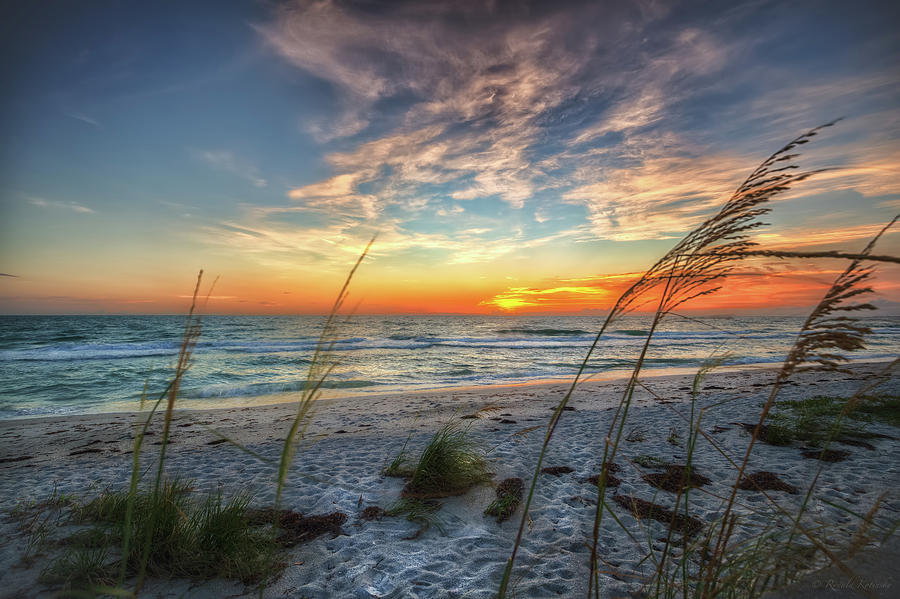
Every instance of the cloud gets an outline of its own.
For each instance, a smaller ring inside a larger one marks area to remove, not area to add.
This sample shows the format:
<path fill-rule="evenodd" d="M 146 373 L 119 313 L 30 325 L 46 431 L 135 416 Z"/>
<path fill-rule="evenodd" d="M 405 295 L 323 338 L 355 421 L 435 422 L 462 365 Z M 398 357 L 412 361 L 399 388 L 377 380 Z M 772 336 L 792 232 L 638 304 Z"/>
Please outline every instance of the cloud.
<path fill-rule="evenodd" d="M 448 2 L 368 4 L 299 0 L 278 5 L 270 22 L 254 26 L 267 45 L 282 59 L 333 87 L 333 110 L 311 118 L 303 125 L 324 147 L 329 176 L 290 189 L 291 207 L 258 208 L 247 221 L 224 223 L 219 229 L 236 244 L 272 252 L 266 260 L 286 251 L 301 251 L 326 262 L 331 259 L 323 247 L 360 249 L 374 228 L 384 232 L 378 243 L 380 256 L 416 248 L 444 251 L 448 262 L 488 261 L 535 245 L 590 238 L 619 241 L 679 238 L 718 208 L 766 154 L 801 131 L 841 114 L 854 114 L 855 137 L 834 133 L 808 164 L 846 167 L 819 176 L 784 198 L 843 189 L 881 198 L 885 207 L 895 204 L 900 159 L 897 75 L 877 66 L 863 71 L 833 70 L 824 75 L 766 54 L 775 43 L 797 35 L 763 6 L 753 3 L 696 14 L 668 9 L 660 3 L 567 3 L 555 8 L 545 3 L 468 3 Z M 308 213 L 315 224 L 300 230 L 286 222 L 288 213 Z M 497 216 L 497 223 L 475 221 L 487 204 Z M 771 23 L 762 33 L 746 26 L 749 16 Z M 490 235 L 471 233 L 486 228 Z"/>
<path fill-rule="evenodd" d="M 215 169 L 235 175 L 247 181 L 256 187 L 265 187 L 267 183 L 266 179 L 260 176 L 258 168 L 239 159 L 232 152 L 226 151 L 195 151 L 194 155 Z"/>
<path fill-rule="evenodd" d="M 527 236 L 521 231 L 498 233 L 489 227 L 475 227 L 444 232 L 418 232 L 405 229 L 401 220 L 382 218 L 376 227 L 363 219 L 345 217 L 332 219 L 325 219 L 323 223 L 302 227 L 282 222 L 280 217 L 286 209 L 248 207 L 242 219 L 200 229 L 199 236 L 204 243 L 251 256 L 262 265 L 293 271 L 313 263 L 317 270 L 345 271 L 348 264 L 357 258 L 374 233 L 378 234 L 377 242 L 368 253 L 372 259 L 413 251 L 419 252 L 427 250 L 439 251 L 444 254 L 443 262 L 449 264 L 467 264 L 488 262 L 522 250 L 541 247 L 567 239 L 574 240 L 584 233 L 579 229 L 560 231 L 543 235 Z"/>
<path fill-rule="evenodd" d="M 769 311 L 773 304 L 796 306 L 810 306 L 817 302 L 833 280 L 843 270 L 796 262 L 776 262 L 769 260 L 746 261 L 725 279 L 716 283 L 724 287 L 712 295 L 695 300 L 683 306 L 682 310 L 748 310 Z M 635 283 L 643 273 L 634 272 L 591 277 L 546 279 L 536 286 L 526 287 L 514 286 L 481 301 L 479 305 L 507 312 L 578 312 L 610 309 L 626 289 Z M 658 290 L 648 294 L 639 305 L 638 311 L 655 310 Z M 876 289 L 892 289 L 895 284 L 877 281 Z"/>
<path fill-rule="evenodd" d="M 597 8 L 587 7 L 588 16 L 562 10 L 533 19 L 524 11 L 448 3 L 396 6 L 379 15 L 335 2 L 296 2 L 279 9 L 276 22 L 257 28 L 269 44 L 284 58 L 306 71 L 335 85 L 345 114 L 337 121 L 354 123 L 347 131 L 356 134 L 365 120 L 360 115 L 374 110 L 376 102 L 405 93 L 417 98 L 405 108 L 393 132 L 327 158 L 331 164 L 358 182 L 358 172 L 390 173 L 381 179 L 382 202 L 414 193 L 423 185 L 450 184 L 450 196 L 458 200 L 497 196 L 518 209 L 540 186 L 541 172 L 530 153 L 540 144 L 545 127 L 543 120 L 548 113 L 596 86 L 603 70 L 589 61 L 604 54 L 597 51 L 605 32 L 610 34 L 607 46 L 621 41 L 610 23 L 587 32 L 578 19 L 596 16 Z M 605 19 L 595 23 L 609 23 L 617 16 L 640 19 L 645 17 L 628 7 L 604 7 Z M 574 27 L 585 35 L 568 35 Z"/>
<path fill-rule="evenodd" d="M 436 216 L 446 217 L 461 214 L 465 212 L 464 208 L 458 205 L 454 205 L 448 208 L 439 208 L 436 212 Z"/>
<path fill-rule="evenodd" d="M 334 213 L 335 210 L 343 209 L 345 215 L 359 215 L 369 219 L 375 218 L 378 214 L 380 207 L 377 199 L 374 195 L 357 193 L 356 188 L 357 182 L 364 178 L 364 173 L 355 173 L 338 175 L 330 179 L 290 190 L 288 194 L 291 199 L 300 200 L 304 206 L 325 210 Z"/>
<path fill-rule="evenodd" d="M 32 197 L 28 199 L 31 204 L 42 208 L 61 209 L 71 210 L 72 211 L 83 214 L 92 214 L 96 212 L 93 209 L 72 201 L 66 202 L 48 200 L 40 197 Z"/>
<path fill-rule="evenodd" d="M 18 275 L 16 275 L 5 273 L 0 273 L 0 276 L 4 277 L 19 278 Z"/>
<path fill-rule="evenodd" d="M 98 128 L 102 128 L 102 125 L 96 120 L 82 113 L 73 111 L 64 110 L 63 113 L 67 116 Z"/>
<path fill-rule="evenodd" d="M 721 205 L 752 169 L 752 163 L 739 156 L 688 151 L 674 137 L 668 136 L 646 145 L 627 142 L 619 154 L 627 157 L 621 166 L 608 165 L 603 159 L 595 161 L 586 155 L 579 178 L 592 182 L 577 186 L 563 193 L 561 200 L 586 206 L 593 233 L 600 239 L 623 241 L 678 238 L 699 224 Z M 639 147 L 640 157 L 636 160 L 628 159 L 628 147 Z"/>
<path fill-rule="evenodd" d="M 787 250 L 812 246 L 821 246 L 831 248 L 846 247 L 847 242 L 873 239 L 884 227 L 886 223 L 876 223 L 854 226 L 843 226 L 825 229 L 814 229 L 807 227 L 795 227 L 775 232 L 767 232 L 756 234 L 755 239 L 767 248 Z M 882 243 L 887 243 L 888 237 L 898 234 L 898 229 L 894 228 L 887 231 L 882 239 Z"/>

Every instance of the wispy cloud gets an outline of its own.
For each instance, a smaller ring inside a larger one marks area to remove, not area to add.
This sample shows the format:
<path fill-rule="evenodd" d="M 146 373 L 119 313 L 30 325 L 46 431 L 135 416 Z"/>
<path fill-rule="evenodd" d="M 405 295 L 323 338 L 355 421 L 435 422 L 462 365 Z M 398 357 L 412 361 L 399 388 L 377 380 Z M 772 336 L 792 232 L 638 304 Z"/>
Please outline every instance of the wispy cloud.
<path fill-rule="evenodd" d="M 62 113 L 67 116 L 85 123 L 98 128 L 102 128 L 102 125 L 98 121 L 91 117 L 87 115 L 80 112 L 66 110 Z"/>
<path fill-rule="evenodd" d="M 406 106 L 394 132 L 359 145 L 354 150 L 332 154 L 328 161 L 356 181 L 378 178 L 382 202 L 418 193 L 424 185 L 447 184 L 449 195 L 458 200 L 497 196 L 519 209 L 541 186 L 544 175 L 532 157 L 547 127 L 543 120 L 555 109 L 598 86 L 604 72 L 590 60 L 603 55 L 598 46 L 615 43 L 604 39 L 604 27 L 583 36 L 566 35 L 577 26 L 578 14 L 561 12 L 534 19 L 524 12 L 437 3 L 399 7 L 381 16 L 330 3 L 292 3 L 280 11 L 277 22 L 259 29 L 267 41 L 285 58 L 307 71 L 333 83 L 340 91 L 346 115 L 338 120 L 356 123 L 351 132 L 361 132 L 361 114 L 371 111 L 377 101 L 408 92 L 419 98 Z M 640 12 L 622 8 L 620 18 L 645 18 Z"/>
<path fill-rule="evenodd" d="M 280 5 L 271 22 L 255 26 L 264 41 L 283 59 L 334 87 L 334 111 L 305 125 L 324 146 L 331 176 L 290 189 L 291 207 L 262 208 L 240 226 L 229 222 L 221 228 L 247 246 L 276 252 L 291 248 L 324 257 L 323 246 L 356 248 L 373 228 L 385 232 L 378 242 L 383 254 L 415 248 L 444 250 L 448 262 L 489 261 L 524 248 L 577 239 L 624 241 L 679 238 L 719 206 L 764 155 L 799 131 L 856 108 L 855 139 L 834 135 L 815 165 L 844 165 L 793 194 L 797 196 L 844 188 L 869 196 L 900 193 L 897 104 L 897 76 L 875 66 L 868 72 L 829 73 L 827 78 L 748 57 L 795 33 L 777 23 L 762 34 L 743 25 L 750 15 L 767 9 L 752 3 L 686 18 L 658 3 L 572 3 L 556 10 L 545 5 L 440 2 L 363 6 L 351 3 L 294 1 Z M 474 222 L 474 203 L 499 202 L 497 223 Z M 314 214 L 315 225 L 299 230 L 278 219 L 297 212 Z M 490 229 L 490 235 L 472 235 L 471 230 Z"/>
<path fill-rule="evenodd" d="M 256 187 L 265 187 L 267 184 L 267 180 L 261 176 L 258 168 L 242 160 L 229 151 L 220 150 L 218 151 L 193 151 L 194 155 L 213 168 L 240 177 Z"/>
<path fill-rule="evenodd" d="M 379 209 L 377 198 L 373 195 L 359 193 L 356 189 L 357 183 L 365 177 L 363 172 L 339 175 L 327 180 L 290 190 L 289 197 L 310 208 L 316 208 L 332 212 L 342 210 L 349 214 L 358 214 L 370 219 L 374 218 L 378 215 Z"/>
<path fill-rule="evenodd" d="M 297 228 L 270 218 L 270 212 L 251 212 L 239 222 L 228 222 L 218 226 L 205 228 L 200 234 L 207 243 L 255 255 L 261 263 L 293 270 L 297 268 L 297 256 L 301 255 L 314 260 L 322 267 L 331 267 L 340 272 L 363 250 L 374 231 L 378 233 L 378 242 L 369 253 L 372 258 L 391 255 L 411 250 L 441 250 L 446 253 L 445 262 L 449 264 L 465 264 L 485 262 L 525 249 L 536 248 L 567 238 L 572 239 L 581 232 L 564 231 L 536 237 L 527 237 L 520 233 L 490 237 L 490 228 L 476 228 L 445 233 L 411 232 L 400 226 L 399 222 L 381 221 L 378 230 L 363 222 L 348 220 L 307 228 Z"/>
<path fill-rule="evenodd" d="M 685 152 L 684 147 L 670 136 L 656 139 L 656 143 L 639 146 L 640 160 L 625 160 L 621 166 L 610 166 L 586 156 L 579 177 L 592 182 L 577 186 L 561 194 L 564 201 L 583 204 L 587 207 L 593 232 L 600 238 L 620 241 L 676 238 L 697 225 L 717 207 L 748 173 L 749 168 L 746 160 L 736 156 Z M 629 142 L 620 155 L 628 156 L 628 149 L 639 145 Z"/>
<path fill-rule="evenodd" d="M 30 204 L 43 208 L 58 209 L 62 209 L 84 214 L 92 214 L 96 211 L 90 208 L 75 202 L 67 201 L 69 202 L 49 200 L 38 197 L 30 197 L 28 200 Z"/>
<path fill-rule="evenodd" d="M 884 222 L 864 225 L 835 227 L 827 229 L 817 229 L 805 227 L 796 227 L 776 232 L 759 233 L 755 238 L 767 247 L 786 250 L 812 246 L 820 246 L 832 248 L 845 247 L 849 243 L 856 242 L 859 246 L 859 240 L 870 240 L 884 228 Z M 890 241 L 892 236 L 896 238 L 900 231 L 893 229 L 886 231 L 882 244 Z"/>

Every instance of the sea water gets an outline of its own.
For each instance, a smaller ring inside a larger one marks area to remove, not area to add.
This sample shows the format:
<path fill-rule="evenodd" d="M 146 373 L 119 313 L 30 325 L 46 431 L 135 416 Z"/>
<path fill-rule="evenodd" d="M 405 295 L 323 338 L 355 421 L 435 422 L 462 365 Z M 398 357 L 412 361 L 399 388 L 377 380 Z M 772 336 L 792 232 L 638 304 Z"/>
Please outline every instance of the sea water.
<path fill-rule="evenodd" d="M 374 392 L 525 382 L 550 379 L 572 379 L 602 324 L 602 317 L 576 316 L 360 315 L 340 324 L 331 353 L 339 362 L 323 386 L 332 393 L 365 395 Z M 146 384 L 148 399 L 158 396 L 171 376 L 184 328 L 184 316 L 120 316 L 0 316 L 0 418 L 136 409 Z M 179 398 L 192 407 L 219 407 L 291 399 L 282 394 L 301 391 L 325 318 L 313 316 L 204 316 L 192 366 L 185 377 Z M 724 357 L 724 365 L 775 363 L 782 361 L 803 322 L 801 317 L 748 317 L 684 319 L 674 315 L 663 323 L 653 339 L 644 366 L 651 368 L 697 369 L 708 361 Z M 629 371 L 641 349 L 650 320 L 641 316 L 620 318 L 601 338 L 586 370 L 595 375 Z M 894 359 L 900 348 L 900 316 L 864 319 L 873 330 L 866 349 L 853 354 L 855 359 Z"/>

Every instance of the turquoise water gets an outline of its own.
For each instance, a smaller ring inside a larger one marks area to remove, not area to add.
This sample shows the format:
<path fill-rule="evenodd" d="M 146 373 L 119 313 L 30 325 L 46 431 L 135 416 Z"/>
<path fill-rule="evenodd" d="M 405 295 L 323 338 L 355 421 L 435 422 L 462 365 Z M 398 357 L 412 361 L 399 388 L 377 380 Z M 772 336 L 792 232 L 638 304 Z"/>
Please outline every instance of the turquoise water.
<path fill-rule="evenodd" d="M 357 393 L 523 382 L 572 376 L 603 321 L 599 317 L 451 316 L 358 316 L 342 327 L 334 350 L 341 360 L 325 387 Z M 147 380 L 151 394 L 163 390 L 179 345 L 185 318 L 178 316 L 0 316 L 0 418 L 127 409 L 134 407 Z M 182 397 L 201 407 L 241 404 L 259 397 L 300 389 L 324 319 L 306 316 L 208 316 L 203 318 L 203 332 L 195 353 L 195 363 L 184 380 Z M 802 321 L 795 317 L 708 318 L 702 324 L 674 317 L 665 323 L 652 344 L 646 366 L 696 368 L 713 355 L 731 354 L 725 364 L 748 364 L 781 361 Z M 640 348 L 649 320 L 643 317 L 624 317 L 603 338 L 590 365 L 591 372 L 627 371 Z M 894 358 L 900 348 L 900 317 L 867 319 L 874 332 L 867 350 L 857 353 L 858 358 Z"/>

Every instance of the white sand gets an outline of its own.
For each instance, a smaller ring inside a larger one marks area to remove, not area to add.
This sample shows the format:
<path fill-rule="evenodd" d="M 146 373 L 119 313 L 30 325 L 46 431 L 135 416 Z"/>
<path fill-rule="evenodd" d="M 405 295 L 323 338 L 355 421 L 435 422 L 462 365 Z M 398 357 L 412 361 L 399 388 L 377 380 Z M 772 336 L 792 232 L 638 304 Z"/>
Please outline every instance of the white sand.
<path fill-rule="evenodd" d="M 291 550 L 284 576 L 268 586 L 266 597 L 453 597 L 484 598 L 494 596 L 517 529 L 521 511 L 501 525 L 481 513 L 495 495 L 490 485 L 476 488 L 463 496 L 446 499 L 437 517 L 445 533 L 433 527 L 416 540 L 403 540 L 418 528 L 401 517 L 362 522 L 357 515 L 366 505 L 388 506 L 398 498 L 404 481 L 380 476 L 381 468 L 395 455 L 412 430 L 409 451 L 415 457 L 440 424 L 494 402 L 503 409 L 471 423 L 471 433 L 485 449 L 495 482 L 514 475 L 529 482 L 549 415 L 565 391 L 563 383 L 505 387 L 489 387 L 328 400 L 321 405 L 308 436 L 320 438 L 299 450 L 282 506 L 307 514 L 341 511 L 349 516 L 342 535 L 332 538 L 327 535 Z M 596 491 L 584 478 L 599 472 L 603 439 L 624 386 L 624 380 L 588 382 L 578 389 L 550 447 L 544 466 L 570 465 L 575 471 L 558 477 L 542 474 L 531 513 L 534 528 L 526 534 L 514 575 L 518 597 L 584 596 Z M 134 414 L 97 414 L 0 422 L 0 508 L 7 511 L 23 500 L 46 498 L 53 489 L 87 496 L 105 486 L 123 487 L 129 477 Z M 170 476 L 193 480 L 196 489 L 252 490 L 257 505 L 270 505 L 274 496 L 274 468 L 226 443 L 208 445 L 219 437 L 210 426 L 276 462 L 294 407 L 285 404 L 262 407 L 178 412 L 166 467 Z M 685 436 L 690 403 L 690 376 L 659 376 L 643 380 L 666 404 L 639 388 L 625 429 L 642 428 L 644 441 L 622 442 L 616 462 L 623 466 L 618 491 L 671 506 L 675 495 L 649 487 L 630 460 L 644 454 L 682 463 L 685 451 L 667 441 L 674 426 Z M 811 513 L 817 518 L 854 530 L 852 517 L 819 501 L 825 499 L 865 513 L 881 491 L 889 491 L 881 514 L 895 520 L 900 506 L 900 441 L 879 438 L 874 449 L 834 445 L 852 453 L 847 461 L 825 465 Z M 743 456 L 750 436 L 733 422 L 756 422 L 772 371 L 750 370 L 715 373 L 706 379 L 696 405 L 706 408 L 702 428 L 737 461 Z M 616 504 L 615 513 L 643 545 L 639 547 L 607 516 L 602 523 L 601 557 L 612 566 L 602 577 L 603 597 L 623 596 L 636 587 L 626 575 L 664 529 L 659 523 L 639 522 Z M 0 516 L 0 595 L 14 597 L 50 596 L 36 579 L 48 556 L 27 567 L 20 562 L 26 540 L 16 520 Z M 690 493 L 692 513 L 706 522 L 716 517 L 737 473 L 709 442 L 700 438 L 693 463 L 713 483 Z M 768 470 L 801 489 L 809 483 L 820 462 L 801 457 L 801 447 L 774 447 L 759 443 L 747 471 Z M 858 365 L 855 376 L 814 373 L 801 375 L 779 395 L 782 400 L 819 394 L 850 396 L 879 365 Z M 254 597 L 258 592 L 239 583 L 220 581 L 154 581 L 141 596 Z M 753 522 L 766 523 L 766 499 L 759 492 L 739 491 L 740 512 Z M 799 504 L 803 495 L 769 492 L 787 509 Z M 897 436 L 897 429 L 873 423 L 869 430 Z M 149 457 L 159 451 L 156 434 L 145 451 Z M 893 379 L 881 389 L 897 393 L 900 381 Z M 516 431 L 540 425 L 539 430 L 514 438 Z"/>

